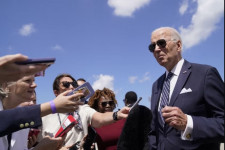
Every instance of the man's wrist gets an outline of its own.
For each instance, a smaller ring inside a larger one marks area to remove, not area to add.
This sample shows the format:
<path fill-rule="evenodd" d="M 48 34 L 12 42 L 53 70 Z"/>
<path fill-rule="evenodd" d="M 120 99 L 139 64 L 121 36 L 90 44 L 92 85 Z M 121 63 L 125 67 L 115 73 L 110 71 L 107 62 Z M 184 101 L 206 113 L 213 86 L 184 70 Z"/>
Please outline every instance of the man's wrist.
<path fill-rule="evenodd" d="M 56 109 L 56 107 L 54 101 L 53 100 L 51 101 L 50 102 L 51 109 L 53 114 L 57 112 Z"/>
<path fill-rule="evenodd" d="M 113 119 L 114 121 L 118 121 L 118 113 L 117 115 L 118 111 L 117 111 L 113 113 Z"/>

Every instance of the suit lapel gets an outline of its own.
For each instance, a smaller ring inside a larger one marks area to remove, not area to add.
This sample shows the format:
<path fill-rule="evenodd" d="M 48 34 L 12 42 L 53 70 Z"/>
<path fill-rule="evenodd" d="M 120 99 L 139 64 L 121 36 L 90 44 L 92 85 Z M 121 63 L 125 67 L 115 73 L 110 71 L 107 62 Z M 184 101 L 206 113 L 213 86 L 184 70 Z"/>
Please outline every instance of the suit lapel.
<path fill-rule="evenodd" d="M 191 72 L 191 64 L 189 62 L 185 61 L 182 68 L 177 81 L 172 95 L 170 101 L 169 106 L 173 106 L 175 102 L 177 99 L 177 98 L 185 84 Z"/>

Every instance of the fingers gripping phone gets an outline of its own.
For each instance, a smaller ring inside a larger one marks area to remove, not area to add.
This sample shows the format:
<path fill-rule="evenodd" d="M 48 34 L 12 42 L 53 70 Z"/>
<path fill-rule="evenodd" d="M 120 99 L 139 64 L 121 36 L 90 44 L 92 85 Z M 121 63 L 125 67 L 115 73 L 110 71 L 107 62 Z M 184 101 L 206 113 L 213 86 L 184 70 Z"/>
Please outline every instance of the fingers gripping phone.
<path fill-rule="evenodd" d="M 55 62 L 55 58 L 41 58 L 39 59 L 27 59 L 26 61 L 22 61 L 16 62 L 15 63 L 19 65 L 30 65 L 41 64 L 45 64 L 49 66 Z M 35 77 L 40 76 L 44 76 L 45 74 L 45 70 L 41 71 L 35 74 Z"/>
<path fill-rule="evenodd" d="M 85 141 L 83 146 L 84 150 L 91 150 L 91 148 L 92 144 L 96 141 L 95 140 L 97 134 L 95 130 L 92 126 L 88 126 L 88 134 Z"/>
<path fill-rule="evenodd" d="M 71 95 L 75 93 L 82 93 L 85 95 L 81 97 L 80 101 L 83 102 L 84 102 L 94 94 L 94 91 L 89 82 L 87 82 L 78 87 L 74 90 L 67 94 L 67 95 Z"/>

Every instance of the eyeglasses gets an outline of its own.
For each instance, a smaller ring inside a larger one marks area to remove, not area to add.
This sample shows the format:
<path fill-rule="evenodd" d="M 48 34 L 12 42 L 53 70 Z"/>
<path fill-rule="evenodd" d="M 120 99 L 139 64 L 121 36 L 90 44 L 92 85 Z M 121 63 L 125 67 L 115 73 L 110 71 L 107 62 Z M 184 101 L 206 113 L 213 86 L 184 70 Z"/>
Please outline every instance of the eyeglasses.
<path fill-rule="evenodd" d="M 78 86 L 78 85 L 76 81 L 70 82 L 64 81 L 63 83 L 62 81 L 62 85 L 66 88 L 69 88 L 70 84 L 75 88 L 79 87 Z"/>
<path fill-rule="evenodd" d="M 150 52 L 152 52 L 152 54 L 155 50 L 155 48 L 156 44 L 162 48 L 165 48 L 167 43 L 166 44 L 166 40 L 165 39 L 162 39 L 158 40 L 155 44 L 155 42 L 150 44 L 149 47 Z"/>
<path fill-rule="evenodd" d="M 110 106 L 114 106 L 115 105 L 114 101 L 104 101 L 106 102 L 101 102 L 102 107 L 106 107 L 108 103 Z"/>

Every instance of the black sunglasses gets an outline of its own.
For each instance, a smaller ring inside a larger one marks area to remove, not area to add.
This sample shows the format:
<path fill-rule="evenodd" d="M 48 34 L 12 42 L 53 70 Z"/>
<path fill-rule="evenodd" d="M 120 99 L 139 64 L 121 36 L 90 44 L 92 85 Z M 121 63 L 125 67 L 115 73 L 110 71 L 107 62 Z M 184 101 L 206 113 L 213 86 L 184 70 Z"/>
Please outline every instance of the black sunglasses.
<path fill-rule="evenodd" d="M 150 44 L 149 47 L 150 52 L 152 52 L 152 54 L 155 50 L 155 48 L 156 44 L 162 48 L 165 48 L 166 46 L 166 40 L 165 39 L 162 39 L 158 40 L 155 44 L 155 42 Z"/>
<path fill-rule="evenodd" d="M 106 107 L 108 103 L 110 106 L 114 106 L 115 105 L 114 101 L 109 101 L 105 102 L 101 102 L 102 107 Z"/>
<path fill-rule="evenodd" d="M 78 86 L 78 85 L 76 81 L 70 82 L 64 81 L 63 83 L 62 81 L 62 85 L 66 88 L 69 88 L 70 84 L 75 88 L 79 87 Z"/>

